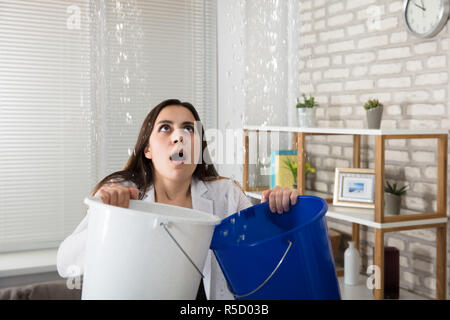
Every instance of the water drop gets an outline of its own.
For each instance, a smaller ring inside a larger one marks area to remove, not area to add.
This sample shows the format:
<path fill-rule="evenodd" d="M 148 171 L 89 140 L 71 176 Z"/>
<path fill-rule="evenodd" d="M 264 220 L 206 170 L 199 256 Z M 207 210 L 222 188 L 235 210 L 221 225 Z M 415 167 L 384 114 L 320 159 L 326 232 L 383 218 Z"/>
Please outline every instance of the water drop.
<path fill-rule="evenodd" d="M 128 124 L 132 124 L 132 117 L 130 113 L 128 111 L 126 114 L 126 121 Z"/>
<path fill-rule="evenodd" d="M 132 154 L 136 155 L 135 149 L 133 148 L 128 148 L 128 156 L 131 156 Z"/>

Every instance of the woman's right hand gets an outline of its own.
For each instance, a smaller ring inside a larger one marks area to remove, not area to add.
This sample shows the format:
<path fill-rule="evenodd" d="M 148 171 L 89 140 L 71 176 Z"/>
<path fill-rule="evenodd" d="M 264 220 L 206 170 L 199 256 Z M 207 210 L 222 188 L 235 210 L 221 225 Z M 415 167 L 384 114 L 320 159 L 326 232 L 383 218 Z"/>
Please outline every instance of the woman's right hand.
<path fill-rule="evenodd" d="M 135 188 L 130 187 L 126 187 L 120 186 L 116 184 L 112 184 L 110 185 L 104 185 L 96 192 L 94 196 L 102 199 L 103 203 L 124 208 L 128 208 L 130 199 L 137 200 L 139 199 L 139 190 Z"/>

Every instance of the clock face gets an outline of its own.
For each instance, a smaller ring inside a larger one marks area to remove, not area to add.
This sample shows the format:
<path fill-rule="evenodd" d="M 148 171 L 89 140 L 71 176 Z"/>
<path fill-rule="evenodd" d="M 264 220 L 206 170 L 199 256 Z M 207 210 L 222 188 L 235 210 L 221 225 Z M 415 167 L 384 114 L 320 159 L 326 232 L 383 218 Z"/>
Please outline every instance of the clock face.
<path fill-rule="evenodd" d="M 423 37 L 429 37 L 434 35 L 441 30 L 448 18 L 448 0 L 409 0 L 405 2 L 404 13 L 404 19 L 409 30 L 415 35 Z"/>

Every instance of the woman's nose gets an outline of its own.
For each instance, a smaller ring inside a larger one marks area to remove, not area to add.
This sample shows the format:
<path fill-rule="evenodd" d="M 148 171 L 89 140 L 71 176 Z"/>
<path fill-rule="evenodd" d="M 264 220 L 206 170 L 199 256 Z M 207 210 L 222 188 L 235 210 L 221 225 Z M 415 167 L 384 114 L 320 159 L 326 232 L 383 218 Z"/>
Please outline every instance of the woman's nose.
<path fill-rule="evenodd" d="M 182 144 L 183 140 L 183 136 L 181 135 L 175 135 L 174 142 L 175 143 L 181 142 Z"/>

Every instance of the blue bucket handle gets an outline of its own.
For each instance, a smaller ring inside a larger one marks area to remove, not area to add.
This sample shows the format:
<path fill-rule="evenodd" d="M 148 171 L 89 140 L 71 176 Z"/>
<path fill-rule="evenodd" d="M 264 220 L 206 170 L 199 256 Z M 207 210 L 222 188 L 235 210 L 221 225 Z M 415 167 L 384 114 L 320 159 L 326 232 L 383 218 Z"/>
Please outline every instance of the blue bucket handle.
<path fill-rule="evenodd" d="M 240 295 L 233 293 L 229 286 L 227 281 L 227 286 L 229 290 L 233 295 L 236 298 L 241 298 L 246 297 L 253 294 L 262 288 L 272 277 L 276 272 L 281 265 L 290 249 L 291 249 L 292 243 L 292 241 L 291 240 L 287 240 L 288 242 L 288 246 L 284 253 L 279 262 L 275 268 L 272 272 L 257 288 L 250 292 L 242 295 Z"/>

